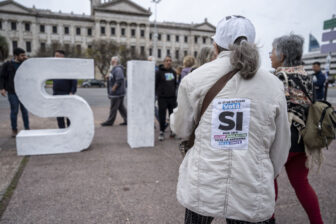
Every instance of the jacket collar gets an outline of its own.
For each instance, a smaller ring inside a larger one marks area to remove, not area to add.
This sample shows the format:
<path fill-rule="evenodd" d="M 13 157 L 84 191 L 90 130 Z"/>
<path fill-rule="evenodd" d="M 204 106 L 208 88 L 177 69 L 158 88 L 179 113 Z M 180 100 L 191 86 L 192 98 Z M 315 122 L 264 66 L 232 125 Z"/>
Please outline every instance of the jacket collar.
<path fill-rule="evenodd" d="M 294 73 L 303 75 L 307 75 L 306 71 L 305 71 L 303 66 L 301 64 L 300 66 L 286 67 L 281 67 L 277 68 L 276 73 L 280 72 L 284 72 L 288 74 Z"/>
<path fill-rule="evenodd" d="M 221 58 L 228 57 L 231 53 L 231 51 L 222 51 L 217 57 L 217 58 Z"/>

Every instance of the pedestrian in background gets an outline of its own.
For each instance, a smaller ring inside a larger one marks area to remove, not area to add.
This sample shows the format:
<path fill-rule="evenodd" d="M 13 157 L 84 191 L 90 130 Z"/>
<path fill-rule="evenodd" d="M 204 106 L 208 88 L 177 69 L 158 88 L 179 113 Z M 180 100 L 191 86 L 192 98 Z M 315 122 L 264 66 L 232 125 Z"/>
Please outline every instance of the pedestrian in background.
<path fill-rule="evenodd" d="M 287 110 L 283 84 L 273 75 L 266 70 L 259 68 L 259 53 L 255 43 L 255 26 L 247 19 L 241 16 L 228 16 L 220 21 L 216 28 L 216 33 L 214 37 L 214 48 L 217 56 L 216 60 L 205 64 L 191 73 L 182 80 L 178 95 L 178 106 L 171 117 L 171 127 L 177 136 L 187 140 L 195 132 L 195 140 L 193 146 L 187 153 L 180 167 L 177 188 L 177 199 L 186 208 L 185 219 L 185 224 L 210 224 L 215 217 L 226 217 L 228 224 L 275 223 L 273 216 L 275 205 L 275 198 L 274 179 L 280 172 L 287 158 L 290 145 L 290 134 L 287 115 Z M 213 99 L 203 108 L 205 101 L 210 95 Z M 226 77 L 228 81 L 224 88 L 217 83 L 223 84 Z"/>
<path fill-rule="evenodd" d="M 322 100 L 324 99 L 325 89 L 326 78 L 325 74 L 322 73 L 321 69 L 320 65 L 321 66 L 320 62 L 314 62 L 312 67 L 314 72 L 313 77 L 316 96 L 316 100 Z"/>
<path fill-rule="evenodd" d="M 311 103 L 310 99 L 313 99 L 313 85 L 311 76 L 307 74 L 302 65 L 302 59 L 304 39 L 300 36 L 294 34 L 290 34 L 277 38 L 273 42 L 273 48 L 270 57 L 272 63 L 272 67 L 276 69 L 276 75 L 284 84 L 288 110 L 288 119 L 291 126 L 291 146 L 289 155 L 285 167 L 290 182 L 296 193 L 298 199 L 308 215 L 311 224 L 321 224 L 323 223 L 320 211 L 318 199 L 314 190 L 309 183 L 308 178 L 309 169 L 306 167 L 307 157 L 305 151 L 305 146 L 300 134 L 305 125 L 307 118 L 307 111 Z M 319 158 L 313 158 L 312 161 L 320 161 L 321 155 L 314 155 Z M 277 182 L 275 182 L 276 193 L 277 191 Z"/>
<path fill-rule="evenodd" d="M 20 108 L 21 109 L 22 117 L 24 125 L 25 130 L 30 130 L 29 123 L 28 111 L 20 101 L 17 96 L 15 90 L 14 80 L 17 69 L 19 68 L 23 61 L 27 59 L 25 52 L 22 48 L 17 48 L 13 50 L 14 59 L 10 60 L 3 64 L 2 69 L 0 75 L 0 92 L 2 96 L 8 95 L 8 100 L 10 104 L 10 117 L 12 132 L 12 137 L 16 137 L 18 132 L 17 125 L 17 116 Z"/>
<path fill-rule="evenodd" d="M 53 82 L 53 94 L 54 96 L 61 95 L 73 95 L 76 93 L 77 89 L 77 80 L 73 79 L 54 79 Z M 70 126 L 71 121 L 67 118 L 61 117 L 57 117 L 57 123 L 59 128 L 62 129 L 63 129 Z M 65 52 L 62 50 L 56 50 L 54 56 L 54 57 L 59 58 L 64 58 L 65 56 Z M 66 125 L 65 122 L 65 118 L 66 120 Z"/>
<path fill-rule="evenodd" d="M 110 111 L 109 116 L 105 122 L 101 123 L 102 126 L 111 126 L 114 124 L 117 114 L 118 110 L 124 120 L 125 121 L 119 125 L 127 125 L 127 113 L 126 109 L 124 105 L 124 97 L 126 93 L 125 80 L 124 69 L 120 63 L 120 60 L 118 56 L 114 56 L 111 60 L 111 63 L 113 67 L 111 72 L 108 78 L 108 83 L 107 88 L 108 92 L 108 96 L 111 102 L 110 107 Z"/>
<path fill-rule="evenodd" d="M 191 72 L 192 69 L 195 64 L 195 58 L 191 56 L 186 56 L 185 58 L 184 56 L 183 64 L 183 68 L 181 74 L 181 80 L 187 75 Z"/>
<path fill-rule="evenodd" d="M 164 134 L 166 129 L 168 125 L 166 121 L 167 115 L 166 111 L 168 110 L 170 116 L 173 112 L 173 110 L 176 106 L 176 100 L 177 80 L 176 73 L 172 66 L 172 60 L 170 56 L 165 56 L 164 63 L 159 66 L 159 69 L 156 73 L 155 84 L 155 89 L 158 100 L 159 116 L 160 124 L 160 128 L 159 141 L 163 141 L 165 137 Z M 173 132 L 170 132 L 170 138 L 175 136 Z"/>

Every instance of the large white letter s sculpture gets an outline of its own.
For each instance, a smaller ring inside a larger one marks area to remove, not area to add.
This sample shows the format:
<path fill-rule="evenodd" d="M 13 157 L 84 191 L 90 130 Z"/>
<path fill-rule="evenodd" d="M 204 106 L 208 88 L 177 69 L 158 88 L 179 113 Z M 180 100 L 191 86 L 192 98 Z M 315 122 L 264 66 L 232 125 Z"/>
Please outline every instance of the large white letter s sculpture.
<path fill-rule="evenodd" d="M 17 71 L 14 79 L 16 93 L 19 99 L 28 110 L 37 116 L 42 117 L 68 117 L 71 122 L 70 127 L 65 129 L 26 130 L 19 133 L 16 138 L 17 151 L 18 155 L 34 155 L 79 152 L 89 147 L 92 141 L 94 134 L 94 124 L 93 113 L 87 102 L 82 97 L 69 95 L 59 96 L 52 96 L 46 93 L 44 86 L 44 82 L 49 79 L 90 79 L 94 78 L 94 64 L 92 59 L 76 59 L 54 58 L 33 58 L 24 61 Z"/>

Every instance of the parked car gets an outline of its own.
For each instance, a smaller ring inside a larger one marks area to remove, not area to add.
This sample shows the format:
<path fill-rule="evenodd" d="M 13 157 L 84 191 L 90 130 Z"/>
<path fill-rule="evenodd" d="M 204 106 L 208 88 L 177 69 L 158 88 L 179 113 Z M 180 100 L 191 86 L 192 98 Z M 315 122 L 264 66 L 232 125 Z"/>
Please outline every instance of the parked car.
<path fill-rule="evenodd" d="M 85 80 L 82 84 L 82 87 L 86 88 L 91 87 L 105 87 L 105 82 L 102 80 L 98 80 L 93 79 L 89 80 Z"/>

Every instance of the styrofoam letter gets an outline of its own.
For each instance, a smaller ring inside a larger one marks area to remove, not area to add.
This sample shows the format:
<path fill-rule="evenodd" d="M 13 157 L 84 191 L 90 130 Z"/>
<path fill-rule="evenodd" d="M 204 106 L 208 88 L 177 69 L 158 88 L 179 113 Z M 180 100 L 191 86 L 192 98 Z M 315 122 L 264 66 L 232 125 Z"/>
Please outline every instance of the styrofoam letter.
<path fill-rule="evenodd" d="M 79 96 L 73 95 L 52 96 L 45 91 L 44 86 L 45 81 L 51 79 L 90 79 L 94 78 L 94 65 L 92 59 L 76 59 L 54 58 L 34 58 L 24 61 L 15 74 L 15 89 L 19 99 L 28 110 L 37 116 L 46 118 L 49 117 L 68 117 L 71 122 L 70 128 L 62 129 L 26 130 L 20 132 L 16 137 L 17 149 L 18 155 L 34 155 L 79 152 L 89 147 L 92 141 L 94 134 L 94 124 L 93 113 L 87 102 Z"/>
<path fill-rule="evenodd" d="M 154 62 L 142 61 L 129 61 L 127 65 L 128 90 L 127 94 L 127 98 L 128 132 L 128 142 L 131 148 L 148 147 L 154 147 L 154 99 L 155 92 L 154 88 L 155 84 L 155 66 Z"/>

